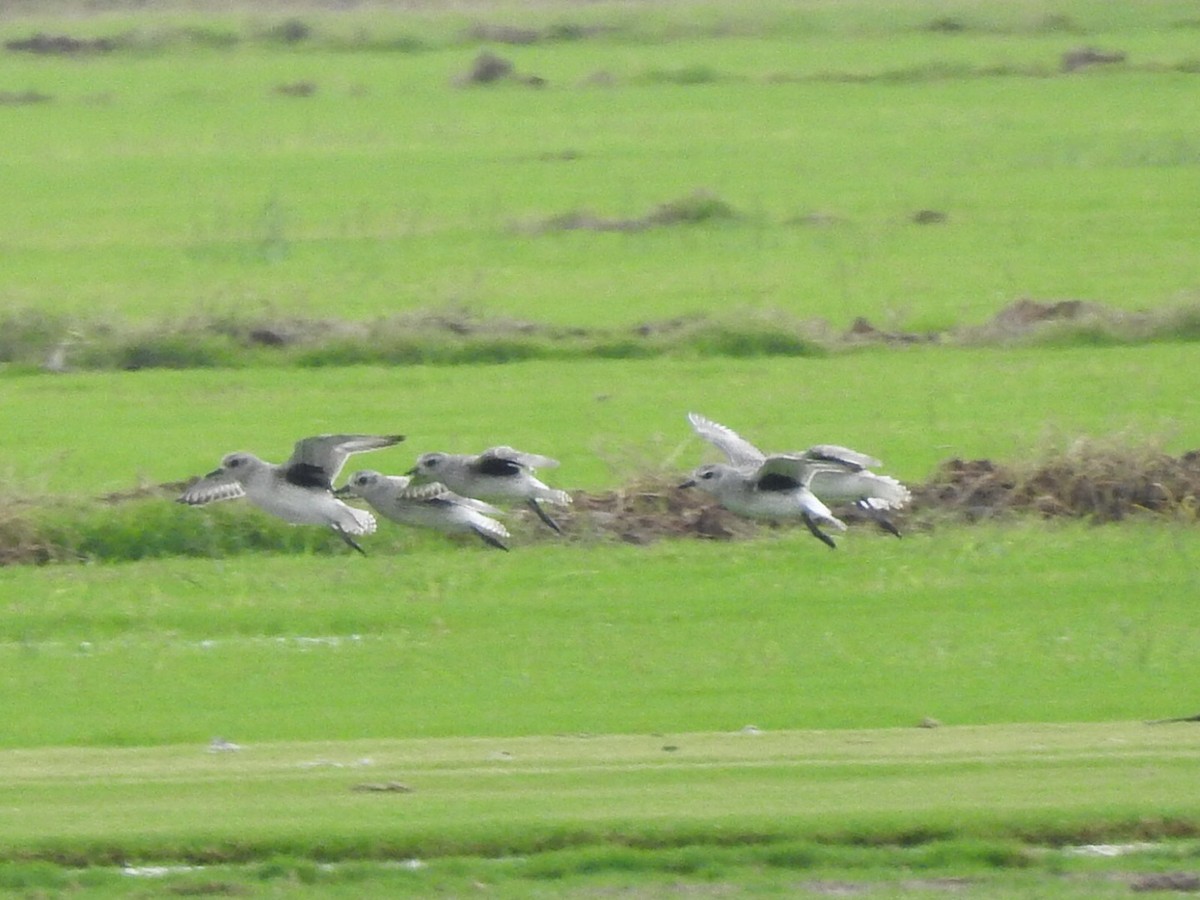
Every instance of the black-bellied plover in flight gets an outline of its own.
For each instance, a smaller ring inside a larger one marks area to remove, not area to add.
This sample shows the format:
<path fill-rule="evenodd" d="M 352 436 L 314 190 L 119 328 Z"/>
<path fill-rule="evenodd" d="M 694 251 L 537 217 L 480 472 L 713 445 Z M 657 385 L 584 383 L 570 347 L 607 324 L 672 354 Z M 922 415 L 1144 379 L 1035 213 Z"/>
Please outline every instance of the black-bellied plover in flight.
<path fill-rule="evenodd" d="M 510 536 L 505 526 L 492 517 L 501 511 L 480 500 L 461 496 L 438 482 L 410 487 L 411 478 L 407 476 L 387 476 L 372 470 L 354 472 L 344 486 L 334 492 L 337 497 L 349 496 L 362 498 L 379 514 L 398 523 L 434 529 L 447 533 L 473 533 L 490 546 L 503 550 L 509 549 L 502 541 Z"/>
<path fill-rule="evenodd" d="M 413 485 L 438 481 L 453 491 L 464 496 L 495 503 L 526 503 L 546 525 L 561 534 L 561 528 L 543 509 L 540 501 L 566 506 L 572 502 L 567 492 L 548 487 L 534 475 L 534 469 L 557 467 L 559 462 L 547 457 L 522 452 L 506 446 L 491 447 L 477 455 L 462 455 L 434 452 L 421 455 L 408 474 L 413 477 Z"/>
<path fill-rule="evenodd" d="M 349 506 L 334 496 L 332 484 L 350 454 L 390 447 L 405 439 L 402 435 L 379 436 L 355 434 L 331 434 L 311 437 L 298 441 L 290 458 L 281 465 L 268 463 L 247 452 L 230 453 L 223 458 L 221 466 L 188 486 L 178 501 L 192 506 L 243 497 L 260 508 L 292 524 L 327 525 L 354 550 L 365 553 L 352 536 L 373 533 L 376 527 L 375 519 L 369 512 Z"/>
<path fill-rule="evenodd" d="M 703 465 L 694 470 L 688 480 L 680 484 L 681 488 L 697 487 L 714 496 L 721 505 L 733 512 L 750 518 L 774 520 L 801 519 L 813 535 L 833 549 L 837 546 L 830 536 L 821 530 L 821 525 L 845 532 L 846 527 L 809 488 L 817 464 L 789 456 L 771 456 L 755 467 L 740 467 L 719 463 Z"/>
<path fill-rule="evenodd" d="M 814 466 L 809 488 L 826 505 L 853 504 L 887 532 L 899 537 L 901 533 L 887 515 L 888 511 L 903 508 L 911 498 L 910 490 L 894 478 L 869 471 L 881 464 L 879 460 L 842 446 L 823 444 L 810 447 L 806 450 L 776 455 L 798 458 L 827 466 Z M 767 458 L 766 454 L 732 430 L 695 413 L 688 413 L 688 419 L 696 434 L 722 451 L 734 468 L 754 470 Z"/>

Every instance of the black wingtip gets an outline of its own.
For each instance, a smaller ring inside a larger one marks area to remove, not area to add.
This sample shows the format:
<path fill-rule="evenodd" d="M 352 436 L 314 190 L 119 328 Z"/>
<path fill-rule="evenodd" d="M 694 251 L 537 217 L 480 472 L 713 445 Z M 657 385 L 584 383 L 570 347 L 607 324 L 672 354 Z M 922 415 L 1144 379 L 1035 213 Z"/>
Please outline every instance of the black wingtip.
<path fill-rule="evenodd" d="M 563 534 L 562 530 L 558 524 L 548 515 L 537 501 L 531 498 L 527 501 L 527 505 L 531 507 L 542 521 L 555 532 L 559 534 Z"/>

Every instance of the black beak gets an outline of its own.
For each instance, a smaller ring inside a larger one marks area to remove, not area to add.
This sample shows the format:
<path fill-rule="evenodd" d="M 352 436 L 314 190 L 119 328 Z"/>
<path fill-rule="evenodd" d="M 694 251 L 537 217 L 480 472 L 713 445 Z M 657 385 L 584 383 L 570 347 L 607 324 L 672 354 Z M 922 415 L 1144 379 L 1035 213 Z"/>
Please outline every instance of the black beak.
<path fill-rule="evenodd" d="M 695 487 L 697 483 L 694 479 L 688 479 L 682 483 L 677 486 L 678 489 L 685 489 Z"/>
<path fill-rule="evenodd" d="M 348 483 L 332 491 L 332 495 L 335 497 L 340 497 L 351 496 L 350 484 Z"/>
<path fill-rule="evenodd" d="M 208 473 L 203 477 L 208 478 L 214 477 L 221 474 L 225 471 L 223 468 L 218 468 Z"/>

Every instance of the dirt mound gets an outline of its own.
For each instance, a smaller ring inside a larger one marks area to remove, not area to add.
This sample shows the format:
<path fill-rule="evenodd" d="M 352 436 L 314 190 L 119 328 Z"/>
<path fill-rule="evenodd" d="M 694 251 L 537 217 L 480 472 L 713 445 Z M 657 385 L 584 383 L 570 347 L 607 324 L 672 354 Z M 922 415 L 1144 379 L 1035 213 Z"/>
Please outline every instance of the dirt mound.
<path fill-rule="evenodd" d="M 1116 522 L 1143 512 L 1196 521 L 1200 503 L 1200 449 L 1176 457 L 1151 448 L 1121 447 L 1085 441 L 1029 465 L 1006 465 L 986 459 L 969 460 L 953 459 L 943 463 L 925 483 L 910 486 L 914 497 L 909 507 L 890 516 L 901 530 L 928 529 L 948 519 L 970 522 L 1030 514 L 1045 518 L 1084 518 L 1096 523 Z M 620 490 L 595 494 L 575 493 L 575 505 L 563 521 L 577 534 L 608 534 L 638 545 L 663 538 L 692 537 L 714 540 L 731 540 L 749 537 L 765 526 L 737 516 L 721 508 L 704 492 L 679 489 L 677 479 L 662 476 L 644 479 Z M 851 526 L 871 526 L 870 520 L 855 507 L 838 507 L 833 511 Z"/>
<path fill-rule="evenodd" d="M 1194 521 L 1200 508 L 1200 449 L 1176 457 L 1148 448 L 1126 448 L 1084 442 L 1029 466 L 1006 465 L 986 459 L 969 460 L 953 459 L 941 464 L 926 482 L 912 486 L 912 505 L 890 517 L 901 530 L 926 530 L 947 519 L 971 522 L 1028 514 L 1046 518 L 1083 518 L 1099 523 L 1119 521 L 1136 514 L 1146 512 Z M 619 490 L 595 494 L 575 493 L 573 509 L 561 518 L 569 531 L 581 535 L 607 535 L 641 545 L 663 538 L 693 537 L 718 541 L 749 538 L 765 525 L 746 520 L 719 507 L 704 492 L 678 489 L 678 480 L 661 476 L 642 480 Z M 853 506 L 835 508 L 834 512 L 851 526 L 871 527 L 872 522 Z"/>
<path fill-rule="evenodd" d="M 468 70 L 454 79 L 453 84 L 459 87 L 478 85 L 488 85 L 504 82 L 518 83 L 533 87 L 543 87 L 547 82 L 540 76 L 519 74 L 510 60 L 488 51 L 483 51 L 476 56 Z"/>
<path fill-rule="evenodd" d="M 914 490 L 913 513 L 928 510 L 947 512 L 972 520 L 1012 513 L 1034 513 L 1045 518 L 1064 517 L 1088 518 L 1096 522 L 1119 521 L 1139 511 L 1183 516 L 1194 520 L 1200 501 L 1200 449 L 1175 457 L 1149 449 L 1103 447 L 1084 443 L 1029 467 L 1007 466 L 986 459 L 974 460 L 953 459 L 942 464 L 929 481 Z"/>
<path fill-rule="evenodd" d="M 1068 300 L 1045 302 L 1037 301 L 1030 298 L 1022 298 L 997 312 L 992 320 L 992 324 L 998 327 L 1012 329 L 1020 329 L 1051 321 L 1076 321 L 1089 315 L 1095 316 L 1104 314 L 1104 308 L 1097 304 L 1081 300 Z"/>
<path fill-rule="evenodd" d="M 1085 46 L 1070 50 L 1062 54 L 1060 62 L 1061 72 L 1068 73 L 1099 65 L 1109 65 L 1122 63 L 1126 61 L 1127 55 L 1122 51 L 1106 51 L 1093 47 Z"/>
<path fill-rule="evenodd" d="M 615 536 L 628 543 L 643 544 L 665 538 L 690 536 L 718 540 L 727 540 L 752 534 L 756 526 L 717 506 L 703 492 L 678 488 L 683 476 L 672 479 L 661 478 L 646 479 L 622 489 L 596 494 L 577 493 L 573 495 L 574 503 L 569 512 L 560 517 L 564 525 L 577 533 Z"/>

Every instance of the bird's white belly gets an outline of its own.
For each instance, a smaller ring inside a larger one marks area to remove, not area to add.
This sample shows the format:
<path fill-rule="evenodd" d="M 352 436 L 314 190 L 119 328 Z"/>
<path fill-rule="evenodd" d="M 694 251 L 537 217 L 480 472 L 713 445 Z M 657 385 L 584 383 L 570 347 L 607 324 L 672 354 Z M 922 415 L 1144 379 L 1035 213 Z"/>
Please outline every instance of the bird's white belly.
<path fill-rule="evenodd" d="M 772 519 L 797 518 L 803 514 L 803 509 L 797 494 L 790 492 L 739 491 L 724 499 L 724 505 L 733 512 L 752 518 Z"/>
<path fill-rule="evenodd" d="M 286 484 L 278 484 L 267 490 L 247 485 L 246 498 L 256 506 L 292 524 L 329 525 L 337 519 L 337 510 L 343 505 L 328 493 L 305 489 Z"/>

